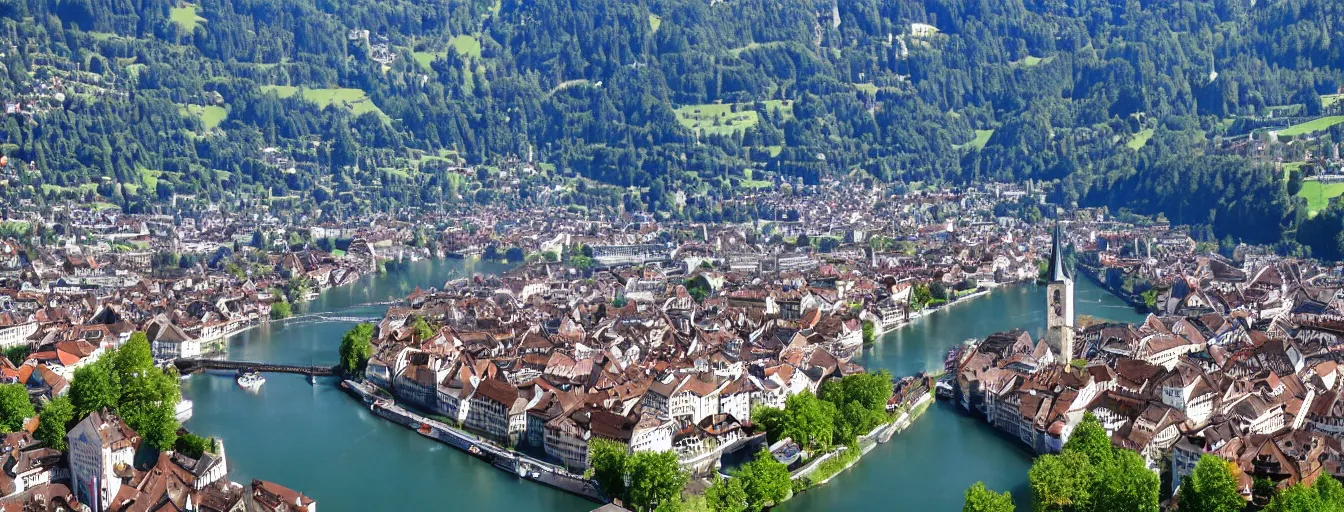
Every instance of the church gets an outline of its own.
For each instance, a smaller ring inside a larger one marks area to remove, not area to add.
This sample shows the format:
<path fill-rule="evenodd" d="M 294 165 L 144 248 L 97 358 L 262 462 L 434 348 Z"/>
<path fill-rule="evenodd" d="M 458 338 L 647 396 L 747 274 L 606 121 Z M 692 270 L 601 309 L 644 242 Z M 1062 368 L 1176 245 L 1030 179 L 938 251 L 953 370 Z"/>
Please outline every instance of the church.
<path fill-rule="evenodd" d="M 1046 340 L 1049 347 L 1057 354 L 1058 360 L 1066 364 L 1074 359 L 1075 325 L 1074 302 L 1074 282 L 1065 262 L 1063 246 L 1064 242 L 1062 229 L 1057 225 L 1053 236 L 1051 253 L 1047 274 L 1049 281 L 1047 285 L 1047 323 Z"/>

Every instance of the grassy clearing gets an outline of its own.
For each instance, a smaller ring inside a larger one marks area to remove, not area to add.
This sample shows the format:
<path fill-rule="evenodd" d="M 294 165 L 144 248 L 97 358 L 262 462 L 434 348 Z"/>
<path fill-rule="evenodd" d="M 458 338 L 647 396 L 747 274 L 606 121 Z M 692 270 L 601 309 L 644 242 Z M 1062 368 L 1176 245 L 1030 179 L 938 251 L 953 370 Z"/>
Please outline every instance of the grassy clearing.
<path fill-rule="evenodd" d="M 42 184 L 41 189 L 44 194 L 54 192 L 58 193 L 71 192 L 83 193 L 87 191 L 93 191 L 97 189 L 97 184 L 91 183 L 85 183 L 77 186 L 64 186 L 49 184 Z"/>
<path fill-rule="evenodd" d="M 1323 184 L 1318 181 L 1313 180 L 1303 182 L 1302 188 L 1297 195 L 1306 199 L 1309 215 L 1313 215 L 1325 208 L 1329 205 L 1329 200 L 1339 196 L 1344 195 L 1344 183 L 1335 183 Z"/>
<path fill-rule="evenodd" d="M 1287 162 L 1282 165 L 1283 173 L 1283 179 L 1286 181 L 1293 170 L 1298 170 L 1306 163 L 1302 162 Z"/>
<path fill-rule="evenodd" d="M 363 90 L 351 88 L 323 88 L 319 89 L 303 89 L 303 99 L 316 104 L 324 108 L 330 104 L 348 109 L 353 115 L 357 116 L 371 112 L 376 114 L 386 122 L 389 118 L 371 101 Z M 301 88 L 293 86 L 270 86 L 263 86 L 264 90 L 275 93 L 282 98 L 288 98 L 294 96 Z"/>
<path fill-rule="evenodd" d="M 1043 58 L 1029 55 L 1020 60 L 1010 62 L 1010 65 L 1016 67 L 1026 67 L 1028 68 L 1037 66 L 1041 64 L 1048 63 L 1054 59 L 1054 56 L 1048 56 Z"/>
<path fill-rule="evenodd" d="M 1137 151 L 1145 146 L 1154 134 L 1154 128 L 1146 128 L 1134 134 L 1133 138 L 1125 144 L 1130 148 Z"/>
<path fill-rule="evenodd" d="M 437 155 L 431 155 L 427 154 L 420 156 L 416 163 L 417 168 L 422 162 L 441 161 L 447 162 L 450 164 L 455 164 L 460 160 L 457 152 L 453 150 L 445 149 L 440 148 Z"/>
<path fill-rule="evenodd" d="M 208 21 L 199 15 L 199 6 L 194 4 L 184 3 L 170 9 L 170 20 L 175 23 L 184 31 L 190 33 L 199 25 Z"/>
<path fill-rule="evenodd" d="M 759 122 L 758 112 L 751 110 L 752 104 L 741 103 L 739 104 L 706 104 L 686 105 L 674 110 L 678 120 L 685 128 L 707 135 L 727 135 L 749 129 Z M 792 103 L 778 100 L 769 100 L 763 102 L 767 110 L 772 111 L 778 110 L 785 116 L 792 116 Z M 737 112 L 733 112 L 734 105 L 738 105 Z"/>
<path fill-rule="evenodd" d="M 476 37 L 469 35 L 459 35 L 449 39 L 449 46 L 455 49 L 460 56 L 475 59 L 479 59 L 482 54 L 481 45 L 479 41 Z M 412 56 L 421 66 L 427 69 L 434 60 L 445 57 L 449 53 L 447 49 L 437 51 L 418 51 L 412 52 Z"/>
<path fill-rule="evenodd" d="M 1322 106 L 1327 108 L 1331 106 L 1335 103 L 1343 99 L 1344 99 L 1344 94 L 1332 94 L 1328 95 L 1321 95 Z"/>
<path fill-rule="evenodd" d="M 1328 116 L 1291 126 L 1276 133 L 1281 136 L 1295 136 L 1308 134 L 1323 131 L 1337 124 L 1344 123 L 1344 116 Z"/>
<path fill-rule="evenodd" d="M 182 105 L 181 110 L 184 116 L 188 115 L 196 117 L 201 121 L 203 127 L 207 130 L 211 130 L 218 127 L 226 118 L 228 113 L 226 109 L 222 107 L 212 105 L 208 106 L 194 105 Z"/>
<path fill-rule="evenodd" d="M 471 58 L 480 58 L 482 55 L 482 49 L 480 41 L 476 37 L 469 35 L 457 35 L 449 40 L 449 45 L 456 49 L 459 54 Z"/>
<path fill-rule="evenodd" d="M 649 19 L 650 27 L 653 32 L 657 32 L 661 25 L 662 20 L 660 16 L 654 14 L 650 14 Z"/>
<path fill-rule="evenodd" d="M 446 55 L 446 52 L 435 52 L 417 51 L 412 53 L 413 58 L 424 68 L 429 69 L 430 65 L 433 61 Z"/>
<path fill-rule="evenodd" d="M 739 56 L 742 52 L 759 48 L 765 48 L 782 46 L 789 43 L 786 41 L 775 41 L 762 43 L 752 42 L 745 46 L 731 49 L 729 51 L 730 54 L 735 57 Z"/>
<path fill-rule="evenodd" d="M 967 143 L 956 146 L 957 148 L 978 149 L 976 150 L 983 149 L 994 132 L 994 130 L 975 130 L 975 137 Z"/>
<path fill-rule="evenodd" d="M 782 151 L 782 145 L 773 145 L 771 146 L 765 146 L 771 158 L 777 157 Z"/>

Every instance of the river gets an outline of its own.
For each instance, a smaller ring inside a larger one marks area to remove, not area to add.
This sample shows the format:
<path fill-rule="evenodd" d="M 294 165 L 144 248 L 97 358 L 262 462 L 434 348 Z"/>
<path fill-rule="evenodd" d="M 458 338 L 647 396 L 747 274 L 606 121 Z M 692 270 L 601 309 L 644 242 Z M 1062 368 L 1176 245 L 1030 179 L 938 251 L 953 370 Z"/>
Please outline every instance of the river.
<path fill-rule="evenodd" d="M 253 477 L 275 482 L 314 497 L 327 512 L 380 510 L 587 511 L 596 506 L 583 499 L 506 474 L 467 455 L 374 416 L 338 388 L 334 379 L 322 379 L 313 387 L 300 375 L 268 375 L 266 384 L 253 393 L 241 390 L 228 375 L 200 374 L 182 383 L 183 396 L 194 401 L 194 416 L 185 425 L 194 432 L 223 439 L 233 480 L 247 484 Z M 1020 510 L 1029 510 L 1026 475 L 1031 455 L 984 424 L 937 403 L 916 423 L 826 485 L 801 494 L 779 508 L 786 511 L 890 509 L 932 511 L 959 511 L 964 489 L 979 479 L 995 490 L 1011 490 Z M 1044 326 L 1044 289 L 1033 285 L 1005 288 L 963 304 L 953 305 L 885 335 L 861 362 L 870 369 L 884 368 L 899 376 L 940 368 L 947 348 L 966 339 L 1018 327 L 1030 329 L 1037 338 Z M 416 287 L 441 287 L 445 281 L 473 273 L 498 272 L 508 267 L 471 260 L 425 260 L 382 276 L 366 276 L 353 285 L 327 291 L 305 309 L 309 312 L 334 312 L 353 317 L 380 317 L 387 307 L 358 305 L 404 298 Z M 229 359 L 299 364 L 335 365 L 340 338 L 354 323 L 301 321 L 264 326 L 234 336 L 229 341 Z M 1120 321 L 1136 321 L 1142 318 L 1110 294 L 1083 278 L 1077 285 L 1077 313 Z"/>
<path fill-rule="evenodd" d="M 1000 434 L 986 423 L 957 412 L 947 403 L 936 403 L 906 431 L 895 435 L 889 443 L 878 446 L 858 463 L 823 486 L 805 492 L 778 508 L 783 511 L 859 510 L 956 511 L 962 508 L 964 490 L 979 480 L 995 491 L 1010 491 L 1019 511 L 1030 511 L 1030 492 L 1026 478 L 1032 455 L 1020 442 Z M 882 337 L 863 357 L 862 365 L 871 369 L 888 369 L 895 377 L 942 369 L 947 350 L 958 342 L 1016 328 L 1028 329 L 1035 341 L 1045 334 L 1045 288 L 1034 284 L 997 289 L 989 295 L 944 308 Z M 1140 322 L 1144 317 L 1085 277 L 1075 285 L 1075 310 L 1078 314 L 1122 322 Z"/>

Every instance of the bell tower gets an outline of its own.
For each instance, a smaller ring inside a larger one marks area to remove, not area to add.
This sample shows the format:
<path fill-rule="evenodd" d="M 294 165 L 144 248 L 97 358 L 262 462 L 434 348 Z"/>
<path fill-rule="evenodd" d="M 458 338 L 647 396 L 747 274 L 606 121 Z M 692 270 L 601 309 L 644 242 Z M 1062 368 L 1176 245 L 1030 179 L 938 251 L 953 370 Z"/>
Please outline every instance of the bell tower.
<path fill-rule="evenodd" d="M 1064 242 L 1062 231 L 1057 223 L 1052 239 L 1052 249 L 1048 269 L 1047 300 L 1047 330 L 1046 335 L 1047 343 L 1056 353 L 1058 358 L 1067 364 L 1074 359 L 1073 346 L 1075 337 L 1074 300 L 1074 282 L 1065 263 L 1063 249 Z"/>

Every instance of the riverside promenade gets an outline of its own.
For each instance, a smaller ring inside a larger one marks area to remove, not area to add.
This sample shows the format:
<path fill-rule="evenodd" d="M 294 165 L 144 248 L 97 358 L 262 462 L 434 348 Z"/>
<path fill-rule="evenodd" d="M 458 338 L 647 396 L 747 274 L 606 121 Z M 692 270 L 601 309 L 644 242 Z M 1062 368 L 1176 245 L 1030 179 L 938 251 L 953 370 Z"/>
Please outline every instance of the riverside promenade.
<path fill-rule="evenodd" d="M 564 468 L 508 449 L 438 421 L 412 412 L 398 405 L 381 390 L 368 384 L 352 380 L 344 380 L 341 385 L 354 396 L 369 405 L 371 412 L 378 416 L 416 431 L 422 435 L 461 450 L 488 463 L 502 471 L 600 503 L 606 503 L 606 499 L 595 482 L 570 472 Z"/>

